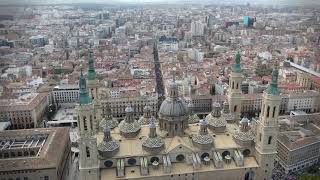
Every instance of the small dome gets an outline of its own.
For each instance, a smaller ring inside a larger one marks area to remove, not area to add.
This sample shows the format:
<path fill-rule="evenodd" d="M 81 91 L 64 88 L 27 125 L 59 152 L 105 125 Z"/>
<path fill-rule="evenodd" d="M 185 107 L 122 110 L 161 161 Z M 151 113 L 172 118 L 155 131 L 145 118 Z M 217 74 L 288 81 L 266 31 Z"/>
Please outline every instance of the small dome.
<path fill-rule="evenodd" d="M 104 118 L 100 121 L 99 126 L 99 128 L 102 130 L 104 130 L 105 127 L 108 127 L 112 129 L 118 126 L 118 121 L 114 118 L 109 116 Z"/>
<path fill-rule="evenodd" d="M 188 122 L 189 124 L 198 123 L 200 119 L 197 114 L 192 114 L 194 115 L 189 115 Z"/>

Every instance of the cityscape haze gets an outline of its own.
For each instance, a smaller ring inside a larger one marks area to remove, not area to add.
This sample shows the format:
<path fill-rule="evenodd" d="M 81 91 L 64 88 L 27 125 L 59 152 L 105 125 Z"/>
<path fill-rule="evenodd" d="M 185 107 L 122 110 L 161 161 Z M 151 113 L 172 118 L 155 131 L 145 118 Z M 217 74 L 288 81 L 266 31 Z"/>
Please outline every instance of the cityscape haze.
<path fill-rule="evenodd" d="M 308 0 L 233 0 L 221 1 L 203 0 L 0 0 L 0 180 L 320 180 L 320 1 Z"/>

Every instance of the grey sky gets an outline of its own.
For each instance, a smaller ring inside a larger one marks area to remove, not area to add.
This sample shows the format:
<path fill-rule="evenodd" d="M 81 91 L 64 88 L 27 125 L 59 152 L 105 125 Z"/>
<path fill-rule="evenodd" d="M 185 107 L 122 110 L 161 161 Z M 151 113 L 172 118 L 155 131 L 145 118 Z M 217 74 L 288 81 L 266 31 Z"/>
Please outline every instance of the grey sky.
<path fill-rule="evenodd" d="M 88 3 L 92 2 L 97 3 L 115 3 L 119 2 L 123 3 L 128 2 L 133 3 L 154 2 L 170 3 L 179 2 L 183 3 L 186 2 L 192 2 L 197 3 L 206 2 L 229 2 L 231 1 L 236 3 L 234 4 L 239 4 L 239 3 L 243 4 L 248 2 L 254 4 L 275 4 L 273 5 L 282 4 L 300 4 L 298 5 L 316 4 L 320 5 L 320 0 L 0 0 L 0 4 L 32 4 L 36 4 L 57 3 Z"/>

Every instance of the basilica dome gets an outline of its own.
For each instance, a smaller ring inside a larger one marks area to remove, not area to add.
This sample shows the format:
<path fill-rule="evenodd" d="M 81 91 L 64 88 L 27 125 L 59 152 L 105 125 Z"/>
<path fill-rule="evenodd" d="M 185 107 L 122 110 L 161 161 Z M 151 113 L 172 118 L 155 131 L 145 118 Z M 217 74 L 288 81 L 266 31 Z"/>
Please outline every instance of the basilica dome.
<path fill-rule="evenodd" d="M 176 100 L 169 98 L 168 98 L 164 100 L 160 107 L 159 113 L 161 116 L 170 117 L 178 117 L 188 115 L 188 108 L 186 102 L 185 102 L 181 99 L 176 99 Z"/>
<path fill-rule="evenodd" d="M 164 118 L 169 118 L 166 120 L 170 120 L 171 117 L 173 119 L 184 116 L 188 116 L 189 114 L 188 108 L 187 104 L 183 98 L 179 97 L 178 89 L 178 85 L 174 82 L 173 82 L 170 87 L 169 97 L 166 98 L 162 103 L 159 110 L 159 115 Z"/>
<path fill-rule="evenodd" d="M 176 135 L 182 135 L 184 134 L 184 130 L 188 128 L 189 109 L 188 108 L 186 101 L 181 97 L 179 95 L 178 85 L 175 81 L 175 79 L 174 78 L 168 89 L 169 93 L 168 92 L 168 97 L 163 101 L 161 105 L 158 113 L 159 117 L 159 122 L 160 130 L 162 130 L 166 131 L 168 136 L 172 137 Z"/>

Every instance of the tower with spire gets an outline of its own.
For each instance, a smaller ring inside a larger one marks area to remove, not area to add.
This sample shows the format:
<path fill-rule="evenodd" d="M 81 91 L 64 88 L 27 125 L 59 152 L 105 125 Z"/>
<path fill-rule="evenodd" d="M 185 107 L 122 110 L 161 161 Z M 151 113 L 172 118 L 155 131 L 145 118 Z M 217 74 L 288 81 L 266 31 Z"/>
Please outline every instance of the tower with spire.
<path fill-rule="evenodd" d="M 256 149 L 256 158 L 261 168 L 259 170 L 257 174 L 258 179 L 271 179 L 272 174 L 272 170 L 274 166 L 274 160 L 276 156 L 277 150 L 276 145 L 277 141 L 278 127 L 278 120 L 279 112 L 281 101 L 280 93 L 278 87 L 278 70 L 274 69 L 272 73 L 272 80 L 267 88 L 263 94 L 262 107 L 258 122 L 257 123 L 257 129 L 255 151 Z"/>
<path fill-rule="evenodd" d="M 229 82 L 228 97 L 230 112 L 235 114 L 236 118 L 239 119 L 240 119 L 241 113 L 241 109 L 242 95 L 243 97 L 241 87 L 243 79 L 242 71 L 240 62 L 241 60 L 241 56 L 239 52 L 238 52 L 235 57 L 235 64 L 232 68 L 232 71 L 230 75 Z"/>
<path fill-rule="evenodd" d="M 97 158 L 98 153 L 97 148 L 97 142 L 95 137 L 94 137 L 97 132 L 97 128 L 95 108 L 91 98 L 88 93 L 87 88 L 86 80 L 81 69 L 81 73 L 79 81 L 79 87 L 80 91 L 79 96 L 79 103 L 76 107 L 78 114 L 78 128 L 80 137 L 79 140 L 79 145 L 80 163 L 79 161 L 80 179 L 83 180 L 98 180 L 100 175 L 98 174 L 100 173 L 99 166 L 99 162 Z"/>
<path fill-rule="evenodd" d="M 96 73 L 94 65 L 94 57 L 93 50 L 91 49 L 89 49 L 88 56 L 88 67 L 87 78 L 89 93 L 91 98 L 95 100 L 98 100 L 98 91 L 99 83 L 96 77 Z"/>

